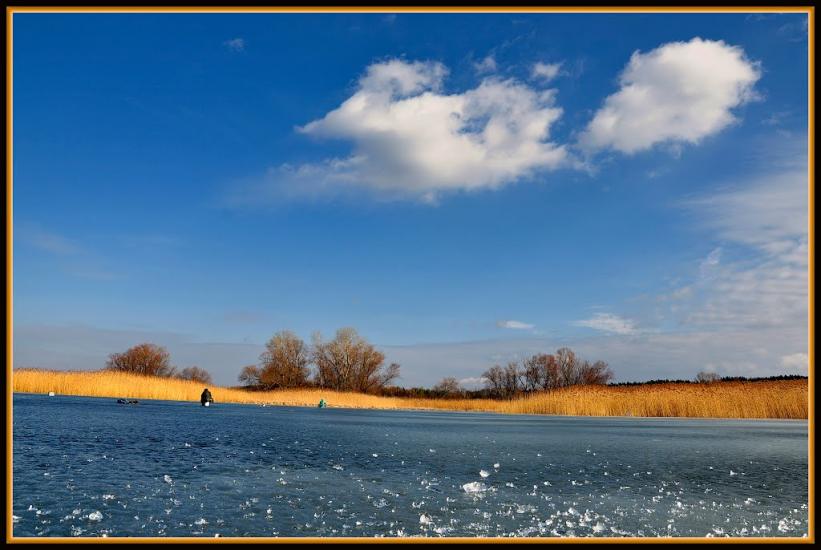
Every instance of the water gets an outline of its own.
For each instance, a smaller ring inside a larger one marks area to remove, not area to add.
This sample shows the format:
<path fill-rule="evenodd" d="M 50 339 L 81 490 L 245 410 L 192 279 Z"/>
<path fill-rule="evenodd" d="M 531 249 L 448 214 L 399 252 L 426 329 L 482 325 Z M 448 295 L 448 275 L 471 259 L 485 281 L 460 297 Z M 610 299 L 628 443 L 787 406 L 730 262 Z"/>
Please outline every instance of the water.
<path fill-rule="evenodd" d="M 498 537 L 521 536 L 805 536 L 808 529 L 808 474 L 807 423 L 803 421 L 695 420 L 513 416 L 486 414 L 264 407 L 223 404 L 204 409 L 197 403 L 142 401 L 137 405 L 118 405 L 115 399 L 14 395 L 13 519 L 15 536 L 479 536 Z"/>

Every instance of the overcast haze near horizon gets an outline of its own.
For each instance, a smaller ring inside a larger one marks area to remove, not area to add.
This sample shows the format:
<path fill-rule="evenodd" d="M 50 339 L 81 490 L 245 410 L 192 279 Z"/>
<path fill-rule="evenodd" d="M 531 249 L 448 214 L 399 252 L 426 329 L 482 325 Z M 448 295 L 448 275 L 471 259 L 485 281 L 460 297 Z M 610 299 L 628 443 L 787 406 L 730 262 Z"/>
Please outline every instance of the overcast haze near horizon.
<path fill-rule="evenodd" d="M 620 381 L 690 378 L 703 369 L 734 377 L 808 373 L 807 15 L 795 14 L 14 14 L 14 368 L 99 369 L 112 354 L 147 340 L 168 347 L 174 365 L 205 367 L 219 384 L 235 384 L 240 368 L 256 361 L 271 334 L 286 328 L 306 339 L 350 325 L 402 366 L 400 386 L 431 386 L 444 376 L 455 376 L 472 388 L 491 365 L 568 345 L 587 359 L 608 361 Z"/>

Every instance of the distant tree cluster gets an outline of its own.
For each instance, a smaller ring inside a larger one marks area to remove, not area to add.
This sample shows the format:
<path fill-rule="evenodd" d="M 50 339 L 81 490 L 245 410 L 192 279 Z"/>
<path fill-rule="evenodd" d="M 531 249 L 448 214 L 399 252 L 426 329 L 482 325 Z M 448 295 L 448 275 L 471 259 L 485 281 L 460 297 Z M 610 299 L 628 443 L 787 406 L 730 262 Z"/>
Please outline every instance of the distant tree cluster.
<path fill-rule="evenodd" d="M 695 376 L 695 381 L 701 383 L 710 383 L 720 381 L 721 377 L 715 372 L 701 371 Z"/>
<path fill-rule="evenodd" d="M 367 393 L 379 393 L 400 376 L 400 365 L 393 363 L 385 366 L 385 356 L 363 338 L 352 328 L 341 328 L 332 340 L 324 341 L 319 333 L 314 334 L 312 346 L 307 346 L 300 338 L 290 331 L 282 331 L 275 334 L 266 344 L 266 351 L 261 354 L 259 365 L 248 365 L 241 370 L 238 379 L 244 385 L 261 389 L 290 388 L 313 386 L 341 391 L 351 391 Z"/>
<path fill-rule="evenodd" d="M 582 359 L 571 349 L 563 346 L 553 354 L 537 354 L 520 362 L 510 362 L 504 367 L 495 365 L 483 373 L 485 388 L 491 396 L 501 398 L 510 398 L 522 393 L 550 390 L 577 385 L 603 385 L 609 383 L 614 375 L 605 361 L 590 362 Z"/>
<path fill-rule="evenodd" d="M 188 380 L 208 384 L 212 383 L 211 375 L 206 370 L 196 366 L 188 367 L 181 370 L 177 377 L 183 380 Z"/>
<path fill-rule="evenodd" d="M 196 366 L 186 367 L 179 371 L 170 364 L 170 353 L 163 347 L 149 343 L 141 343 L 123 352 L 110 354 L 106 363 L 105 370 L 124 372 L 135 374 L 195 381 L 208 384 L 212 382 L 211 375 L 205 370 Z"/>
<path fill-rule="evenodd" d="M 614 386 L 633 386 L 676 383 L 677 384 L 694 384 L 714 382 L 758 382 L 788 380 L 807 380 L 808 376 L 795 374 L 789 375 L 777 375 L 766 377 L 723 376 L 719 376 L 709 372 L 707 377 L 702 373 L 698 373 L 694 379 L 659 379 L 637 382 L 622 382 L 608 384 Z"/>
<path fill-rule="evenodd" d="M 453 377 L 444 378 L 432 388 L 432 392 L 439 397 L 460 397 L 464 395 L 465 391 L 461 386 L 459 381 Z"/>

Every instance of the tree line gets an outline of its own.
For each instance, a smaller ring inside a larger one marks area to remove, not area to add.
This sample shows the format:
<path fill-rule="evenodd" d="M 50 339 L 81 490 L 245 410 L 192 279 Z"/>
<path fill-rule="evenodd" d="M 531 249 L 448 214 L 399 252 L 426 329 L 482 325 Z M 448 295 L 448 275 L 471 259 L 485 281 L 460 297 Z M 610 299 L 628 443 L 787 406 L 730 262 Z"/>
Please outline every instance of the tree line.
<path fill-rule="evenodd" d="M 238 377 L 239 382 L 248 389 L 264 390 L 313 387 L 390 396 L 421 397 L 511 398 L 524 394 L 578 385 L 608 384 L 614 375 L 605 361 L 590 362 L 581 358 L 571 348 L 563 347 L 552 354 L 540 353 L 518 362 L 510 362 L 505 366 L 495 365 L 482 373 L 483 389 L 466 391 L 455 377 L 447 377 L 431 388 L 401 388 L 391 384 L 400 377 L 400 366 L 395 363 L 385 364 L 385 355 L 351 328 L 338 329 L 333 339 L 325 340 L 320 333 L 314 333 L 310 346 L 290 330 L 276 332 L 266 343 L 258 364 L 243 366 Z M 163 347 L 144 342 L 121 353 L 110 354 L 105 369 L 145 375 L 183 379 L 210 384 L 212 380 L 209 372 L 196 366 L 179 369 L 171 365 L 169 352 Z"/>
<path fill-rule="evenodd" d="M 590 362 L 581 358 L 570 348 L 562 347 L 553 354 L 539 353 L 520 361 L 512 361 L 503 367 L 497 364 L 485 371 L 481 377 L 484 386 L 483 390 L 470 392 L 463 390 L 456 379 L 452 377 L 443 378 L 433 389 L 434 392 L 445 397 L 479 397 L 512 398 L 518 395 L 541 391 L 547 391 L 575 385 L 607 385 L 615 375 L 605 361 Z"/>
<path fill-rule="evenodd" d="M 286 330 L 276 333 L 266 344 L 266 349 L 260 356 L 259 364 L 244 366 L 239 375 L 239 381 L 246 386 L 265 390 L 281 388 L 316 387 L 366 393 L 380 393 L 400 376 L 400 367 L 397 363 L 385 364 L 385 356 L 350 327 L 338 329 L 333 339 L 324 341 L 320 333 L 314 333 L 311 347 L 292 332 Z"/>

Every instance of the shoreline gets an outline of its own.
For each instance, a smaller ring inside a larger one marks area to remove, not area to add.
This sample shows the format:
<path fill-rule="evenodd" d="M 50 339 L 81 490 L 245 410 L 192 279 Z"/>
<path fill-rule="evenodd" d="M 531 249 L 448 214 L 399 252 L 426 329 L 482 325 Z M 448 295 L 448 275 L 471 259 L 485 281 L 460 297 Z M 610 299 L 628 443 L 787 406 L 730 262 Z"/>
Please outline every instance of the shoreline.
<path fill-rule="evenodd" d="M 429 398 L 393 397 L 311 388 L 284 389 L 261 391 L 210 386 L 215 402 L 269 406 L 315 407 L 323 398 L 330 408 L 468 412 L 573 417 L 745 419 L 779 419 L 808 420 L 809 406 L 809 389 L 807 379 L 754 381 L 725 381 L 700 384 L 668 383 L 633 386 L 573 386 L 550 391 L 527 394 L 512 399 L 468 398 Z M 149 377 L 106 371 L 50 371 L 18 370 L 13 373 L 13 393 L 49 394 L 118 399 L 152 400 L 199 403 L 203 384 L 175 379 Z"/>
<path fill-rule="evenodd" d="M 468 410 L 446 409 L 432 407 L 398 408 L 363 407 L 350 407 L 326 405 L 326 408 L 347 411 L 367 411 L 408 412 L 433 412 L 447 414 L 487 414 L 499 416 L 526 416 L 568 418 L 600 418 L 623 419 L 658 420 L 741 420 L 791 422 L 808 422 L 808 418 L 722 417 L 662 416 L 608 415 L 581 415 L 538 413 L 510 413 L 485 410 Z M 287 408 L 312 409 L 319 407 L 307 404 L 261 403 L 249 403 L 225 402 L 218 405 L 222 405 Z M 28 392 L 13 392 L 13 395 L 17 395 L 51 397 L 72 397 L 90 399 L 122 399 L 121 397 L 111 396 L 68 394 L 57 394 L 51 396 L 47 394 Z M 144 401 L 199 404 L 199 402 L 177 399 L 159 399 L 145 398 Z"/>

